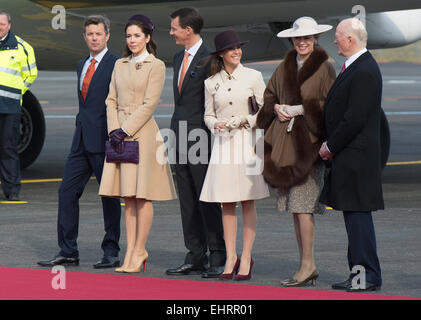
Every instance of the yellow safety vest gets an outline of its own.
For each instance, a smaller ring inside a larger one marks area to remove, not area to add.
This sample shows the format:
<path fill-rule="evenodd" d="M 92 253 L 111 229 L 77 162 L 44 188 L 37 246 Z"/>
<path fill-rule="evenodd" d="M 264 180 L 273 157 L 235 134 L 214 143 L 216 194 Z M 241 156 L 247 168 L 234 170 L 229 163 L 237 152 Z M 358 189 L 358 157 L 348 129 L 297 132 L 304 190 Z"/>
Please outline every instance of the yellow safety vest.
<path fill-rule="evenodd" d="M 33 48 L 26 42 L 11 32 L 10 32 L 0 49 L 0 113 L 7 114 L 17 113 L 21 112 L 22 98 L 25 93 L 36 79 L 38 72 Z"/>

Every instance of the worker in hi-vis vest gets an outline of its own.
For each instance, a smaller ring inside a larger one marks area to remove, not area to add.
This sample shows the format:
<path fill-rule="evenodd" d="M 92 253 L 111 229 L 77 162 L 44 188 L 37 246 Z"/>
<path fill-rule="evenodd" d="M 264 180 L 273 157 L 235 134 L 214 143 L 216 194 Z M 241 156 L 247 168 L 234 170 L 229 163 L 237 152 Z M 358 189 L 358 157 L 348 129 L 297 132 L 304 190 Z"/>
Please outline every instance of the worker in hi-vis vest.
<path fill-rule="evenodd" d="M 0 9 L 0 177 L 2 189 L 7 200 L 12 201 L 19 201 L 19 195 L 21 183 L 20 166 L 18 151 L 18 146 L 20 139 L 21 112 L 22 98 L 25 93 L 37 77 L 37 70 L 34 52 L 32 47 L 27 43 L 10 31 L 11 25 L 11 18 L 9 13 Z"/>

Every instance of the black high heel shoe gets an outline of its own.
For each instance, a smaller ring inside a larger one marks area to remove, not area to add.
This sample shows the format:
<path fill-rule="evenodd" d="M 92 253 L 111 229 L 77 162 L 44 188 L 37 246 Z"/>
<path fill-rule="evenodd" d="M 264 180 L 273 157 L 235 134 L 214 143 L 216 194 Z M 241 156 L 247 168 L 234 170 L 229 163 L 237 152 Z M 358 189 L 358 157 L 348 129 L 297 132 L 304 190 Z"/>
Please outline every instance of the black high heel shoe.
<path fill-rule="evenodd" d="M 230 280 L 234 277 L 234 273 L 237 273 L 240 265 L 240 260 L 238 256 L 237 255 L 237 259 L 235 264 L 231 273 L 222 273 L 219 277 L 219 279 L 224 280 Z"/>
<path fill-rule="evenodd" d="M 253 258 L 252 260 L 251 258 L 250 265 L 249 273 L 246 275 L 237 274 L 235 278 L 235 280 L 239 281 L 243 281 L 250 280 L 251 278 L 252 267 L 254 263 Z"/>

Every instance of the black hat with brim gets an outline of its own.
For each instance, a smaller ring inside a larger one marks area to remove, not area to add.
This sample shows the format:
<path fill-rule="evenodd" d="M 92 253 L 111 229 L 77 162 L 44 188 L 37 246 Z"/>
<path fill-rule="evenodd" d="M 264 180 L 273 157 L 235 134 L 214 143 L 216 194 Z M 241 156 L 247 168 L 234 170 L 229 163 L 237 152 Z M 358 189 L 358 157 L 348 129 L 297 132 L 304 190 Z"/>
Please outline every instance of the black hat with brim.
<path fill-rule="evenodd" d="M 238 46 L 242 46 L 247 43 L 249 42 L 247 41 L 241 41 L 237 33 L 233 30 L 227 30 L 217 34 L 214 39 L 215 47 L 215 51 L 211 53 L 214 54 L 224 51 L 224 50 Z"/>

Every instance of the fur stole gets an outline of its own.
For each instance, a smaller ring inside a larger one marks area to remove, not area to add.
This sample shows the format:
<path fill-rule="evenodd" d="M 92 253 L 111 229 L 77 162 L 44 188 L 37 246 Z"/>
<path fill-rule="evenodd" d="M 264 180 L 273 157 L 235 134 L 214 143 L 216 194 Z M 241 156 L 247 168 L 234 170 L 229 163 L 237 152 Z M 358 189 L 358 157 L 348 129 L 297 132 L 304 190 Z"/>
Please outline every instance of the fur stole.
<path fill-rule="evenodd" d="M 318 93 L 312 98 L 303 99 L 301 95 L 301 85 L 316 73 L 320 67 L 329 57 L 322 48 L 316 47 L 312 54 L 306 61 L 300 70 L 297 73 L 296 51 L 292 50 L 288 52 L 285 59 L 276 70 L 269 83 L 264 96 L 264 104 L 257 118 L 257 127 L 267 130 L 273 121 L 279 121 L 274 115 L 273 106 L 277 103 L 282 103 L 291 105 L 302 104 L 304 109 L 304 115 L 295 117 L 293 129 L 291 133 L 286 133 L 285 127 L 287 122 L 280 126 L 275 126 L 279 129 L 270 131 L 276 138 L 280 135 L 291 135 L 293 150 L 286 150 L 283 152 L 295 152 L 295 161 L 294 165 L 282 167 L 276 166 L 272 159 L 272 146 L 266 142 L 264 148 L 264 168 L 263 175 L 267 183 L 272 187 L 287 190 L 296 185 L 302 184 L 306 181 L 312 169 L 313 164 L 318 160 L 318 153 L 321 143 L 320 138 L 323 134 L 323 118 Z M 280 88 L 275 85 L 280 83 L 283 85 Z M 281 157 L 283 155 L 274 155 Z"/>

